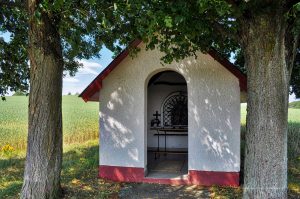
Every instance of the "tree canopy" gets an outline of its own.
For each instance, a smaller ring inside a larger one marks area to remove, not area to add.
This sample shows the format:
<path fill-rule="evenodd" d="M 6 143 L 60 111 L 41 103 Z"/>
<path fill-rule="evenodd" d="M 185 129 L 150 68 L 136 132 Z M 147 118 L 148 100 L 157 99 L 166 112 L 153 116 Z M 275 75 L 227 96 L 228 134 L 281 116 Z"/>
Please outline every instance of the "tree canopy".
<path fill-rule="evenodd" d="M 67 0 L 55 0 L 51 1 L 43 0 L 39 2 L 39 6 L 35 12 L 35 19 L 40 20 L 42 12 L 51 13 L 51 20 L 59 20 L 59 31 L 61 43 L 63 48 L 64 70 L 72 75 L 74 75 L 80 65 L 78 60 L 83 59 L 89 59 L 95 57 L 100 57 L 100 50 L 104 45 L 113 52 L 117 53 L 133 39 L 127 32 L 129 24 L 124 22 L 122 16 L 116 13 L 116 5 L 114 1 L 108 1 L 104 0 L 100 1 L 92 0 L 79 1 Z M 10 33 L 10 40 L 6 41 L 0 36 L 0 96 L 4 96 L 8 90 L 14 91 L 19 90 L 25 92 L 29 90 L 29 66 L 30 64 L 27 51 L 28 47 L 28 22 L 29 18 L 25 3 L 27 1 L 18 0 L 14 1 L 8 0 L 0 1 L 1 12 L 0 13 L 0 32 L 4 33 L 6 32 Z"/>
<path fill-rule="evenodd" d="M 178 60 L 193 54 L 198 50 L 205 52 L 212 48 L 216 49 L 225 57 L 229 58 L 235 55 L 235 63 L 242 71 L 246 72 L 244 65 L 243 52 L 241 51 L 239 35 L 241 22 L 237 19 L 243 15 L 253 15 L 264 11 L 268 6 L 268 0 L 261 4 L 256 1 L 226 1 L 222 0 L 210 1 L 151 1 L 151 2 L 135 0 L 129 1 L 97 1 L 93 0 L 81 1 L 63 1 L 59 0 L 51 1 L 43 0 L 36 14 L 38 20 L 41 10 L 53 11 L 61 15 L 60 30 L 61 40 L 63 45 L 64 69 L 74 76 L 80 64 L 77 60 L 85 58 L 100 57 L 100 50 L 104 44 L 111 50 L 116 53 L 120 51 L 122 46 L 126 46 L 131 41 L 136 38 L 140 38 L 147 42 L 147 47 L 152 50 L 156 45 L 166 54 L 162 59 L 167 63 L 173 60 Z M 10 41 L 6 41 L 0 37 L 0 95 L 4 96 L 8 90 L 14 91 L 18 90 L 28 91 L 29 87 L 28 83 L 29 75 L 27 48 L 28 42 L 28 17 L 23 1 L 18 0 L 14 1 L 7 0 L 0 2 L 2 9 L 0 15 L 0 31 L 11 33 Z M 300 28 L 299 15 L 300 5 L 292 1 L 287 1 L 286 16 L 293 27 L 293 32 L 298 33 Z M 291 90 L 300 98 L 300 72 L 299 65 L 300 55 L 298 55 L 293 69 L 291 83 Z M 113 37 L 107 35 L 114 35 Z"/>
<path fill-rule="evenodd" d="M 132 0 L 128 3 L 119 5 L 119 9 L 130 23 L 137 28 L 133 35 L 142 39 L 147 43 L 147 48 L 152 49 L 157 47 L 166 55 L 161 59 L 168 64 L 174 60 L 177 61 L 187 56 L 194 55 L 195 52 L 199 50 L 206 52 L 211 49 L 215 49 L 228 59 L 234 57 L 236 66 L 246 73 L 244 57 L 244 53 L 241 48 L 242 42 L 241 33 L 243 32 L 244 24 L 243 18 L 254 18 L 262 14 L 273 6 L 274 2 L 270 1 L 259 1 L 225 0 L 203 1 L 199 0 L 191 1 L 164 1 L 156 0 L 151 2 L 136 0 Z M 288 22 L 289 37 L 294 37 L 294 35 L 299 35 L 300 27 L 300 3 L 297 1 L 285 1 L 283 7 L 287 24 Z M 294 63 L 291 82 L 291 92 L 295 93 L 297 97 L 300 97 L 300 74 L 299 69 L 300 47 L 298 42 L 297 58 Z"/>

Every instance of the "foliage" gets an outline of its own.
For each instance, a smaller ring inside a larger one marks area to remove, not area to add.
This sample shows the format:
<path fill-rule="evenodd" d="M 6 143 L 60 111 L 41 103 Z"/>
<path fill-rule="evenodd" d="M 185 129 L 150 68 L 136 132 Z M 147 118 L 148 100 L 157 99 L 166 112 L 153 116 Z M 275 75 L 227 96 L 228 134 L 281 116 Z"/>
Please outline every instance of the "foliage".
<path fill-rule="evenodd" d="M 28 65 L 27 48 L 28 44 L 27 33 L 27 16 L 23 9 L 16 7 L 11 7 L 5 4 L 3 5 L 1 4 L 7 1 L 1 1 L 0 4 L 1 9 L 0 14 L 0 32 L 6 32 L 11 33 L 10 41 L 6 42 L 4 38 L 0 37 L 0 97 L 7 93 L 7 90 L 25 92 L 29 89 L 28 84 L 29 72 Z M 22 1 L 18 0 L 16 2 L 20 3 Z"/>
<path fill-rule="evenodd" d="M 17 91 L 11 96 L 24 96 L 28 94 L 24 92 L 17 90 L 19 91 Z"/>
<path fill-rule="evenodd" d="M 298 53 L 295 60 L 295 66 L 294 64 L 292 75 L 290 84 L 291 86 L 291 93 L 295 93 L 296 97 L 299 98 L 300 98 L 300 46 L 297 51 Z M 299 107 L 300 109 L 300 106 L 298 106 Z"/>
<path fill-rule="evenodd" d="M 212 49 L 216 49 L 221 54 L 225 57 L 229 58 L 233 55 L 235 55 L 236 64 L 242 71 L 246 72 L 242 40 L 241 34 L 244 30 L 243 24 L 245 19 L 261 15 L 267 10 L 272 8 L 276 3 L 280 3 L 284 4 L 285 17 L 289 28 L 286 32 L 291 32 L 290 35 L 299 35 L 300 29 L 300 3 L 296 2 L 282 3 L 287 1 L 275 1 L 271 2 L 255 1 L 235 1 L 217 0 L 211 1 L 207 0 L 183 1 L 179 0 L 173 1 L 163 1 L 159 0 L 151 1 L 131 0 L 126 4 L 122 4 L 118 7 L 127 20 L 134 25 L 138 29 L 131 33 L 144 40 L 147 44 L 147 49 L 159 48 L 165 54 L 162 60 L 167 63 L 179 60 L 192 55 L 199 50 L 206 52 Z M 300 78 L 299 65 L 295 60 L 295 66 L 292 72 L 291 87 L 291 91 L 300 96 Z M 298 59 L 300 55 L 299 49 L 297 52 Z M 299 36 L 297 41 L 299 47 Z M 288 45 L 288 48 L 293 47 Z"/>
<path fill-rule="evenodd" d="M 2 147 L 0 152 L 2 153 L 2 156 L 9 158 L 11 158 L 12 157 L 15 150 L 14 147 L 13 147 L 8 144 L 7 144 L 3 146 Z"/>
<path fill-rule="evenodd" d="M 234 40 L 229 37 L 223 37 L 221 33 L 214 28 L 219 27 L 219 21 L 223 21 L 227 31 L 234 33 L 236 32 L 236 22 L 233 20 L 223 20 L 223 18 L 229 19 L 231 18 L 230 14 L 231 8 L 229 4 L 224 1 L 151 1 L 151 3 L 145 1 L 133 0 L 124 6 L 119 8 L 125 11 L 124 15 L 126 16 L 127 20 L 134 24 L 137 29 L 135 33 L 147 43 L 147 49 L 153 49 L 156 45 L 161 51 L 166 53 L 162 60 L 167 63 L 169 63 L 173 60 L 179 60 L 187 56 L 192 55 L 199 50 L 206 52 L 212 47 L 218 49 L 222 49 L 221 53 L 228 55 L 237 48 L 238 44 Z"/>
<path fill-rule="evenodd" d="M 122 46 L 126 45 L 132 40 L 131 35 L 127 34 L 127 30 L 130 29 L 130 24 L 125 23 L 123 18 L 120 15 L 116 14 L 115 1 L 99 0 L 101 1 L 89 0 L 82 1 L 64 0 L 66 1 L 58 0 L 51 1 L 47 0 L 41 0 L 33 18 L 39 22 L 43 13 L 49 15 L 53 23 L 58 23 L 58 29 L 63 50 L 64 70 L 72 75 L 74 75 L 80 65 L 77 59 L 88 59 L 94 57 L 100 57 L 100 49 L 104 45 L 114 52 L 118 53 L 122 48 Z M 0 96 L 6 95 L 7 90 L 15 91 L 19 90 L 23 92 L 28 91 L 29 75 L 29 61 L 27 53 L 28 45 L 28 14 L 26 8 L 26 1 L 16 0 L 17 1 L 4 0 L 0 2 L 1 11 L 0 14 L 0 32 L 6 32 L 10 33 L 10 41 L 6 41 L 0 37 Z M 61 20 L 56 21 L 57 17 Z"/>

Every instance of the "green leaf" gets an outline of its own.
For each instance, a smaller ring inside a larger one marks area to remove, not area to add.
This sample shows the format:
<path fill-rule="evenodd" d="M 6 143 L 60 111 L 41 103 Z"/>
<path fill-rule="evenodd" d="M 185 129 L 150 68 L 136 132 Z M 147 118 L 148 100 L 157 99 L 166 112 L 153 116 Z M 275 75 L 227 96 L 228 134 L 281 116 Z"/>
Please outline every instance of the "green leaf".
<path fill-rule="evenodd" d="M 63 6 L 64 2 L 64 0 L 55 0 L 53 4 L 53 7 L 55 11 L 56 11 L 60 10 Z"/>
<path fill-rule="evenodd" d="M 166 16 L 164 20 L 166 27 L 171 28 L 173 27 L 172 20 L 173 19 L 169 16 Z"/>
<path fill-rule="evenodd" d="M 34 13 L 34 17 L 39 21 L 41 18 L 41 12 L 38 10 L 37 9 Z"/>

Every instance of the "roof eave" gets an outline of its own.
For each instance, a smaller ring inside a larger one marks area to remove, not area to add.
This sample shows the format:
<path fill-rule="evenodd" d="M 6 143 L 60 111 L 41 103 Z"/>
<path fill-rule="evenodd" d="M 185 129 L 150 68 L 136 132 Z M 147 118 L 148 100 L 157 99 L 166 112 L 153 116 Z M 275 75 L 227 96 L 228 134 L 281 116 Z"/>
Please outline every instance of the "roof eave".
<path fill-rule="evenodd" d="M 136 48 L 142 41 L 138 39 L 136 39 L 125 49 L 103 70 L 89 85 L 85 88 L 79 96 L 80 97 L 86 102 L 90 100 L 89 99 L 95 92 L 99 91 L 102 87 L 102 81 L 113 69 L 129 55 L 131 47 L 132 48 Z"/>
<path fill-rule="evenodd" d="M 83 92 L 79 95 L 85 102 L 90 101 L 90 98 L 97 92 L 99 92 L 102 87 L 102 80 L 117 66 L 129 55 L 130 49 L 130 48 L 134 48 L 138 46 L 142 41 L 138 39 L 136 39 L 130 44 L 128 48 L 124 49 L 103 71 L 85 88 Z M 215 50 L 211 50 L 207 53 L 222 65 L 229 71 L 239 79 L 239 82 L 241 91 L 243 91 L 247 92 L 247 79 L 246 75 L 227 59 L 223 57 Z"/>

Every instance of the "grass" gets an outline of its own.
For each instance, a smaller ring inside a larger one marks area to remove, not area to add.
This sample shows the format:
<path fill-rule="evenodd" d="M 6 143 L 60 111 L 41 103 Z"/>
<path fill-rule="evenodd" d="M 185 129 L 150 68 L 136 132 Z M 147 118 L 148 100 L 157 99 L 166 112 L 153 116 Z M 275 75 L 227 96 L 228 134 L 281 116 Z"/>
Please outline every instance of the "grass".
<path fill-rule="evenodd" d="M 69 145 L 64 148 L 62 177 L 62 187 L 64 191 L 64 198 L 116 198 L 121 185 L 120 183 L 114 183 L 102 180 L 97 178 L 98 169 L 98 143 L 95 139 L 94 141 L 88 141 L 78 146 L 78 144 L 73 144 Z M 24 154 L 22 154 L 10 159 L 0 158 L 0 198 L 19 198 L 20 191 L 22 186 L 24 167 Z"/>
<path fill-rule="evenodd" d="M 297 157 L 299 158 L 295 158 L 290 161 L 289 160 L 288 167 L 288 182 L 289 194 L 289 198 L 300 198 L 300 156 Z"/>
<path fill-rule="evenodd" d="M 99 103 L 85 103 L 82 99 L 75 96 L 63 96 L 62 106 L 63 116 L 64 143 L 67 144 L 84 142 L 84 141 L 98 138 L 98 109 Z M 12 146 L 17 150 L 24 150 L 26 146 L 27 129 L 28 125 L 27 123 L 28 117 L 27 113 L 28 111 L 28 97 L 24 96 L 13 96 L 11 97 L 7 97 L 6 101 L 0 101 L 0 147 L 6 144 L 10 144 Z"/>
<path fill-rule="evenodd" d="M 79 145 L 77 144 L 72 144 L 68 145 L 64 148 L 62 178 L 62 185 L 64 192 L 64 198 L 72 199 L 79 198 L 118 198 L 118 193 L 123 184 L 103 180 L 96 178 L 98 171 L 98 160 L 99 155 L 98 150 L 98 143 L 97 139 L 92 141 L 88 141 Z M 19 194 L 22 186 L 22 180 L 24 169 L 24 153 L 18 153 L 12 158 L 8 158 L 0 157 L 0 198 L 19 198 Z M 288 174 L 289 180 L 289 198 L 298 198 L 300 195 L 300 157 L 289 162 L 289 170 Z M 213 186 L 206 189 L 211 193 L 211 198 L 216 199 L 221 199 L 242 198 L 242 188 L 237 188 Z"/>
<path fill-rule="evenodd" d="M 300 109 L 300 101 L 296 101 L 289 103 L 289 108 L 298 109 Z"/>
<path fill-rule="evenodd" d="M 210 197 L 213 199 L 233 199 L 242 198 L 242 188 L 240 187 L 237 188 L 227 187 L 213 186 L 209 188 L 210 194 L 211 192 Z"/>
<path fill-rule="evenodd" d="M 288 113 L 288 118 L 289 124 L 293 123 L 295 124 L 299 124 L 300 126 L 300 109 L 293 108 L 289 108 Z M 246 124 L 246 118 L 247 110 L 246 112 L 247 105 L 246 103 L 242 103 L 241 106 L 241 124 L 244 125 Z"/>
<path fill-rule="evenodd" d="M 116 198 L 123 183 L 115 183 L 102 180 L 97 178 L 99 157 L 98 146 L 98 103 L 85 103 L 76 96 L 63 96 L 63 116 L 64 138 L 64 148 L 62 178 L 62 184 L 64 192 L 64 198 Z M 27 97 L 22 96 L 18 97 L 7 97 L 7 102 L 0 102 L 0 181 L 0 198 L 19 198 L 20 189 L 22 185 L 24 168 L 25 146 L 27 130 Z M 288 146 L 289 161 L 288 166 L 288 174 L 289 198 L 300 198 L 300 109 L 289 109 L 289 123 Z M 211 198 L 241 198 L 242 192 L 242 188 L 235 188 L 214 186 L 207 189 L 211 194 Z M 242 135 L 245 131 L 246 104 L 241 104 L 241 113 Z M 2 149 L 8 143 L 13 149 L 6 147 L 6 152 Z"/>

